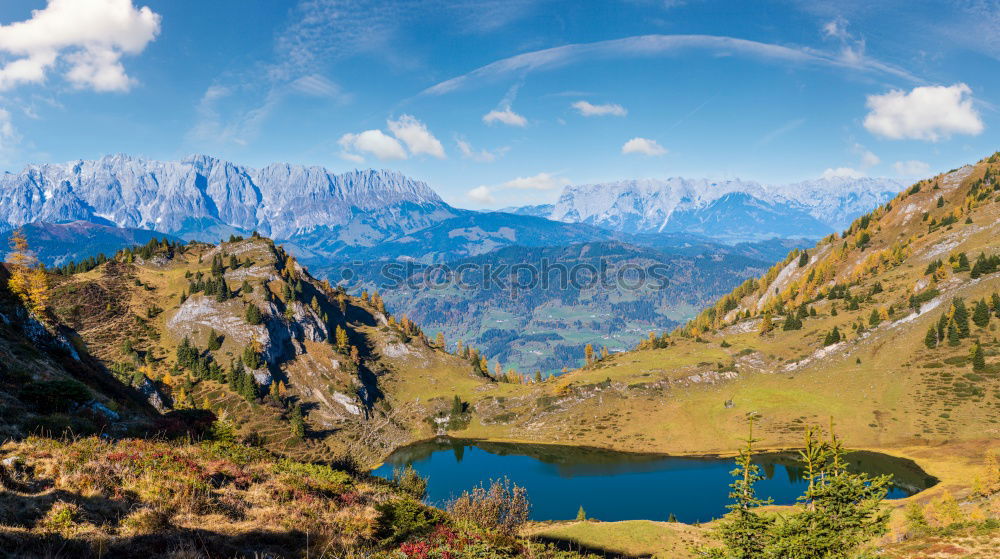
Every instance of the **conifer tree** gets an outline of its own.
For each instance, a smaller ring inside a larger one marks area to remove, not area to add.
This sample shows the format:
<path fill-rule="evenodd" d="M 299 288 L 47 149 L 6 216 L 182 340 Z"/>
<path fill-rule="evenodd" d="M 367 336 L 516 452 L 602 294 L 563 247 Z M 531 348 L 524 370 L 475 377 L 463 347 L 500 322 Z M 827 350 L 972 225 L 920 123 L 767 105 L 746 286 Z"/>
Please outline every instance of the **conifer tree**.
<path fill-rule="evenodd" d="M 960 337 L 959 330 L 955 322 L 954 317 L 949 321 L 947 329 L 947 338 L 949 346 L 958 346 L 960 343 Z"/>
<path fill-rule="evenodd" d="M 762 319 L 759 329 L 759 334 L 764 335 L 770 332 L 773 328 L 771 313 L 770 311 L 766 311 Z"/>
<path fill-rule="evenodd" d="M 838 327 L 835 326 L 826 336 L 824 340 L 824 345 L 827 346 L 840 342 L 842 338 L 840 333 Z"/>
<path fill-rule="evenodd" d="M 443 332 L 438 332 L 435 339 L 435 346 L 441 349 L 445 349 L 445 340 Z"/>
<path fill-rule="evenodd" d="M 577 511 L 576 521 L 581 522 L 586 521 L 587 519 L 586 513 L 582 504 L 579 508 L 578 513 Z"/>
<path fill-rule="evenodd" d="M 869 325 L 872 327 L 876 327 L 880 323 L 882 318 L 880 314 L 877 309 L 873 309 L 869 317 Z"/>
<path fill-rule="evenodd" d="M 304 439 L 306 432 L 304 418 L 300 403 L 296 403 L 293 407 L 289 415 L 289 420 L 293 436 L 298 439 Z"/>
<path fill-rule="evenodd" d="M 772 500 L 757 498 L 754 485 L 764 479 L 759 467 L 753 461 L 753 444 L 757 441 L 753 437 L 753 419 L 749 426 L 749 437 L 745 439 L 746 445 L 740 449 L 736 462 L 736 467 L 732 472 L 734 478 L 729 496 L 734 501 L 726 507 L 732 511 L 720 525 L 717 530 L 717 535 L 724 545 L 726 552 L 715 550 L 714 556 L 738 559 L 751 559 L 762 558 L 769 543 L 769 534 L 775 520 L 761 514 L 756 509 L 762 506 L 771 504 Z"/>
<path fill-rule="evenodd" d="M 263 317 L 260 309 L 257 305 L 250 303 L 245 310 L 245 319 L 249 325 L 260 325 L 263 321 Z"/>
<path fill-rule="evenodd" d="M 338 351 L 343 354 L 347 354 L 349 351 L 349 342 L 347 333 L 345 329 L 338 325 L 335 329 L 335 344 Z"/>
<path fill-rule="evenodd" d="M 953 301 L 953 319 L 956 325 L 959 337 L 963 339 L 969 337 L 970 330 L 969 321 L 969 315 L 963 299 L 959 298 L 955 298 Z"/>
<path fill-rule="evenodd" d="M 972 315 L 972 321 L 977 327 L 984 328 L 988 326 L 990 321 L 990 310 L 984 298 L 977 302 Z"/>
<path fill-rule="evenodd" d="M 973 370 L 978 372 L 986 370 L 985 356 L 982 347 L 978 342 L 972 349 L 971 361 Z"/>
<path fill-rule="evenodd" d="M 212 329 L 209 334 L 207 342 L 207 349 L 210 351 L 215 351 L 221 348 L 222 337 L 218 333 L 218 332 Z"/>
<path fill-rule="evenodd" d="M 594 358 L 594 350 L 592 344 L 588 343 L 584 349 L 584 354 L 586 364 L 589 365 L 593 362 Z"/>
<path fill-rule="evenodd" d="M 935 348 L 938 342 L 937 329 L 932 325 L 928 330 L 926 334 L 924 342 L 927 347 L 931 349 Z"/>
<path fill-rule="evenodd" d="M 44 268 L 31 251 L 21 228 L 12 231 L 10 238 L 11 251 L 7 255 L 10 272 L 8 287 L 13 294 L 19 298 L 28 311 L 37 314 L 42 314 L 46 310 L 48 301 L 48 281 Z"/>

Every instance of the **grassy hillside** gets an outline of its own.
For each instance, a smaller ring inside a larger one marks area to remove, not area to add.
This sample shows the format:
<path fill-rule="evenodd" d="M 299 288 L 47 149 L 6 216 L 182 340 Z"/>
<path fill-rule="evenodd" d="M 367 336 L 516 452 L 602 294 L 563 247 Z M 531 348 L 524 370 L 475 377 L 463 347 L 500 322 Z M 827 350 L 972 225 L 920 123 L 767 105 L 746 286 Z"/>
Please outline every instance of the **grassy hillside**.
<path fill-rule="evenodd" d="M 379 298 L 353 297 L 316 280 L 290 256 L 267 239 L 251 237 L 217 245 L 152 243 L 138 250 L 128 251 L 89 271 L 54 278 L 50 295 L 52 316 L 70 328 L 77 347 L 95 356 L 125 384 L 135 387 L 152 384 L 161 395 L 160 409 L 200 409 L 212 411 L 241 435 L 274 450 L 303 459 L 318 460 L 348 454 L 362 461 L 374 461 L 398 445 L 435 433 L 425 419 L 449 407 L 455 390 L 470 390 L 489 381 L 466 362 L 431 346 L 413 322 L 386 314 Z M 409 398 L 416 386 L 440 388 L 417 402 Z M 304 415 L 305 433 L 296 433 L 294 415 Z"/>

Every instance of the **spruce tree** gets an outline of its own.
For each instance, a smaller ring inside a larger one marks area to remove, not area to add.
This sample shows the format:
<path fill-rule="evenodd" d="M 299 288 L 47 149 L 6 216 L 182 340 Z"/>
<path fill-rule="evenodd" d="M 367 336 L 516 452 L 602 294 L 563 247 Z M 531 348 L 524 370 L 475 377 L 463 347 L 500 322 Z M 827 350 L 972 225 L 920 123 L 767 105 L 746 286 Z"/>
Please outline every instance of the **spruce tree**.
<path fill-rule="evenodd" d="M 954 347 L 960 345 L 960 339 L 959 330 L 953 318 L 948 324 L 947 331 L 947 338 L 949 346 Z"/>
<path fill-rule="evenodd" d="M 957 328 L 959 337 L 963 339 L 969 337 L 970 330 L 969 321 L 969 314 L 963 299 L 959 298 L 955 298 L 953 301 L 953 319 Z"/>
<path fill-rule="evenodd" d="M 976 305 L 972 316 L 972 320 L 975 325 L 981 328 L 985 328 L 989 325 L 990 317 L 990 310 L 984 298 L 975 304 Z"/>
<path fill-rule="evenodd" d="M 293 436 L 298 439 L 304 439 L 306 432 L 304 418 L 300 404 L 295 403 L 289 415 L 289 421 L 292 431 Z"/>
<path fill-rule="evenodd" d="M 752 435 L 753 420 L 751 420 L 745 447 L 740 450 L 736 462 L 736 468 L 731 472 L 735 479 L 730 485 L 731 490 L 729 496 L 734 502 L 726 506 L 731 512 L 717 529 L 717 534 L 728 553 L 718 553 L 716 557 L 729 557 L 743 559 L 763 558 L 766 549 L 770 543 L 770 533 L 774 523 L 774 519 L 758 512 L 759 507 L 771 504 L 773 500 L 757 498 L 754 486 L 757 482 L 763 480 L 759 466 L 753 462 L 753 445 L 756 441 Z"/>
<path fill-rule="evenodd" d="M 924 343 L 928 348 L 932 349 L 936 347 L 938 342 L 937 329 L 932 325 L 928 330 L 925 337 Z"/>
<path fill-rule="evenodd" d="M 972 365 L 973 371 L 983 371 L 986 369 L 985 356 L 981 345 L 977 342 L 972 351 Z"/>
<path fill-rule="evenodd" d="M 251 303 L 246 307 L 245 312 L 245 319 L 249 325 L 260 325 L 263 321 L 263 317 L 260 309 L 256 304 Z"/>
<path fill-rule="evenodd" d="M 872 309 L 871 313 L 869 317 L 869 325 L 872 327 L 878 326 L 881 321 L 881 316 L 877 309 Z"/>
<path fill-rule="evenodd" d="M 886 533 L 890 514 L 881 504 L 888 492 L 892 476 L 886 475 L 873 477 L 849 472 L 847 468 L 846 452 L 835 434 L 827 441 L 821 441 L 807 434 L 806 449 L 799 454 L 817 459 L 811 464 L 806 463 L 809 486 L 800 500 L 804 507 L 776 524 L 767 551 L 766 557 L 799 558 L 840 558 L 857 557 L 860 549 L 873 539 Z"/>
<path fill-rule="evenodd" d="M 215 351 L 221 349 L 222 337 L 218 333 L 218 332 L 212 329 L 209 334 L 207 342 L 207 349 L 210 351 Z"/>

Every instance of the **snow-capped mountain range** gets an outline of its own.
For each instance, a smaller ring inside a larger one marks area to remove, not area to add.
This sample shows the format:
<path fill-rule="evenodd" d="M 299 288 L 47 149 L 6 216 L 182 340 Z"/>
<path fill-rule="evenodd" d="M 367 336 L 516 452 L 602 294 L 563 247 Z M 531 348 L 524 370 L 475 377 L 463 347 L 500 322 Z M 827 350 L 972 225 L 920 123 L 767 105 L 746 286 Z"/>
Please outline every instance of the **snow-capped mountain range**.
<path fill-rule="evenodd" d="M 600 227 L 630 233 L 672 232 L 685 231 L 728 240 L 750 240 L 763 238 L 796 236 L 815 237 L 843 228 L 855 218 L 892 198 L 905 186 L 901 182 L 883 178 L 826 178 L 783 185 L 765 185 L 752 181 L 675 178 L 645 179 L 567 186 L 547 217 L 557 221 L 586 223 Z M 538 206 L 530 209 L 537 215 Z"/>
<path fill-rule="evenodd" d="M 216 240 L 231 233 L 254 231 L 283 240 L 326 229 L 348 244 L 370 246 L 391 236 L 413 232 L 458 214 L 424 183 L 387 170 L 360 170 L 336 175 L 323 168 L 274 163 L 257 170 L 199 154 L 173 163 L 118 154 L 96 160 L 29 166 L 21 172 L 0 175 L 0 214 L 3 226 L 14 227 L 33 222 L 66 222 L 79 220 L 121 227 L 148 229 L 188 239 Z"/>
<path fill-rule="evenodd" d="M 304 258 L 411 258 L 427 262 L 475 255 L 506 246 L 549 246 L 606 240 L 641 243 L 636 234 L 687 233 L 727 242 L 753 241 L 770 238 L 820 237 L 841 227 L 895 195 L 904 185 L 888 179 L 833 179 L 774 186 L 739 180 L 719 181 L 700 179 L 633 180 L 567 187 L 555 205 L 508 209 L 508 213 L 485 213 L 455 208 L 444 202 L 427 184 L 387 170 L 357 170 L 337 175 L 323 168 L 279 163 L 256 169 L 198 154 L 179 161 L 160 161 L 120 154 L 60 164 L 30 165 L 20 172 L 0 174 L 0 232 L 31 223 L 65 224 L 78 221 L 105 226 L 155 231 L 190 240 L 211 241 L 256 230 L 287 244 Z"/>

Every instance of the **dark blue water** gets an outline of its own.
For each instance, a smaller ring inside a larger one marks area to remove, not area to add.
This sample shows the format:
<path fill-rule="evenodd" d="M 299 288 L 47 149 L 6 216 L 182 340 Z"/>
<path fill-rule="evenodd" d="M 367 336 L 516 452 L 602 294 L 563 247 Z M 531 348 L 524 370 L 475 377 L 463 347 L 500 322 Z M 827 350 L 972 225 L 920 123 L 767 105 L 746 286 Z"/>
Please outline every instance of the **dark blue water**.
<path fill-rule="evenodd" d="M 452 439 L 441 439 L 398 449 L 374 474 L 390 478 L 394 468 L 410 464 L 422 475 L 429 478 L 428 503 L 441 506 L 472 487 L 505 477 L 527 489 L 532 506 L 532 518 L 536 520 L 573 519 L 582 505 L 589 517 L 607 521 L 635 519 L 666 520 L 672 512 L 680 522 L 707 521 L 725 514 L 734 463 L 732 459 L 674 457 L 626 453 L 586 448 L 549 445 L 494 443 Z M 892 473 L 894 482 L 888 498 L 905 497 L 931 486 L 936 482 L 911 461 L 871 452 L 855 452 L 847 455 L 852 469 L 873 474 Z M 794 455 L 770 454 L 756 460 L 766 478 L 757 485 L 758 496 L 773 498 L 776 504 L 793 504 L 806 488 Z"/>

